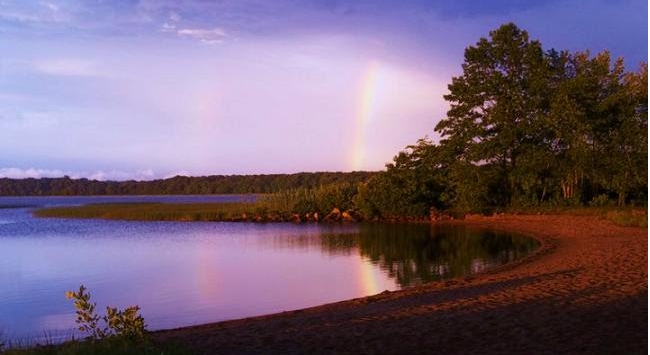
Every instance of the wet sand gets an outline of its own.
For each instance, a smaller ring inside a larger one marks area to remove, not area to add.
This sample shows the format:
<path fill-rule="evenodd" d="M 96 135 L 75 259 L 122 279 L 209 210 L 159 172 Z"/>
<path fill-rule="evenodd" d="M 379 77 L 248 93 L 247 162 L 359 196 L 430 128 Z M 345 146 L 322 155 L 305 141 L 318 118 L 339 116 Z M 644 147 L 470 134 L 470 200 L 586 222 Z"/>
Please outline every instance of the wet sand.
<path fill-rule="evenodd" d="M 479 275 L 428 284 L 413 288 L 296 311 L 157 332 L 152 335 L 156 341 L 179 341 L 197 354 L 544 354 L 647 354 L 648 284 L 647 228 L 616 227 L 611 222 L 594 217 L 537 215 L 524 216 L 471 217 L 457 223 L 525 233 L 540 240 L 543 244 L 538 251 L 523 259 Z"/>

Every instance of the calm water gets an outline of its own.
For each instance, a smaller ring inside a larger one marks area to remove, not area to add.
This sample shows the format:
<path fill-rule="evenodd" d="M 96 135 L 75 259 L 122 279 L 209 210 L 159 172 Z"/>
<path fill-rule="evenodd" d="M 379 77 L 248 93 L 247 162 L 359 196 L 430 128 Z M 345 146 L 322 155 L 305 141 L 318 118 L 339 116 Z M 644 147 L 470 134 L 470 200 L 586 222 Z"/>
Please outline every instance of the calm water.
<path fill-rule="evenodd" d="M 75 316 L 71 301 L 65 299 L 64 293 L 83 284 L 89 288 L 101 312 L 106 305 L 122 307 L 139 304 L 150 329 L 169 328 L 290 310 L 393 290 L 429 281 L 476 272 L 519 258 L 537 247 L 537 241 L 516 235 L 456 227 L 432 227 L 428 225 L 354 225 L 146 222 L 33 218 L 31 212 L 35 207 L 105 202 L 143 201 L 188 202 L 233 201 L 252 197 L 222 196 L 146 196 L 142 197 L 66 197 L 0 198 L 0 272 L 0 331 L 5 339 L 33 339 L 47 335 L 54 338 L 72 336 Z"/>

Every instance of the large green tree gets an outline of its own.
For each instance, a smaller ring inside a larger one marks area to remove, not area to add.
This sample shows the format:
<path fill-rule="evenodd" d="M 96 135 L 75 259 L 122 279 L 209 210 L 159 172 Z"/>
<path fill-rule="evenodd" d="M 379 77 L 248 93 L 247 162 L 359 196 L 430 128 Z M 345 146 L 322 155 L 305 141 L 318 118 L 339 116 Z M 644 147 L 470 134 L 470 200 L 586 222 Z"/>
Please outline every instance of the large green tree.
<path fill-rule="evenodd" d="M 500 203 L 509 204 L 521 193 L 531 170 L 521 158 L 532 154 L 540 139 L 536 125 L 548 100 L 548 82 L 549 68 L 540 43 L 529 39 L 528 33 L 509 23 L 490 33 L 489 39 L 483 38 L 475 45 L 466 49 L 462 76 L 454 77 L 448 88 L 450 93 L 444 96 L 451 106 L 446 118 L 439 122 L 435 129 L 443 136 L 443 144 L 454 147 L 458 154 L 457 158 L 462 164 L 498 166 L 498 178 L 502 187 Z"/>
<path fill-rule="evenodd" d="M 462 75 L 453 78 L 445 99 L 451 104 L 447 116 L 434 128 L 442 136 L 441 147 L 453 156 L 454 164 L 448 169 L 456 205 L 465 208 L 487 205 L 506 206 L 547 203 L 586 203 L 599 196 L 617 195 L 618 205 L 624 205 L 631 195 L 645 196 L 647 187 L 647 65 L 642 65 L 638 72 L 626 73 L 622 58 L 612 61 L 610 54 L 605 51 L 593 57 L 588 52 L 544 51 L 540 43 L 529 38 L 527 33 L 511 23 L 502 26 L 466 49 Z"/>

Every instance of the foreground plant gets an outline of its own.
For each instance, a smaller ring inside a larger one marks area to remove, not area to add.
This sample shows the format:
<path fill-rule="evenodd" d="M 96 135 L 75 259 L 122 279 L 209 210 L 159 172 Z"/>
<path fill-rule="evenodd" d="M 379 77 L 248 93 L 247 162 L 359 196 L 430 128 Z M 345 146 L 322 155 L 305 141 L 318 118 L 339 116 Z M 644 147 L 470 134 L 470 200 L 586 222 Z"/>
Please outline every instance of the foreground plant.
<path fill-rule="evenodd" d="M 145 335 L 146 324 L 143 318 L 139 313 L 140 307 L 136 305 L 137 306 L 132 306 L 122 310 L 116 309 L 118 308 L 107 307 L 107 314 L 104 318 L 108 325 L 108 328 L 112 330 L 115 334 L 130 339 L 143 339 Z"/>
<path fill-rule="evenodd" d="M 106 315 L 101 316 L 96 313 L 96 303 L 91 301 L 91 295 L 85 286 L 81 285 L 78 291 L 66 291 L 66 297 L 73 300 L 76 311 L 78 329 L 88 335 L 85 340 L 72 339 L 59 344 L 54 344 L 48 341 L 45 345 L 34 345 L 19 343 L 5 345 L 0 339 L 0 354 L 5 355 L 187 355 L 190 353 L 181 345 L 167 342 L 163 343 L 154 342 L 147 337 L 145 319 L 139 314 L 140 306 L 134 306 L 128 307 L 122 310 L 112 307 L 106 307 Z"/>
<path fill-rule="evenodd" d="M 76 321 L 79 330 L 88 334 L 89 338 L 99 340 L 114 336 L 126 338 L 132 340 L 140 340 L 144 339 L 146 332 L 146 324 L 143 317 L 139 313 L 140 307 L 136 305 L 127 308 L 123 310 L 111 307 L 106 307 L 106 316 L 99 316 L 95 311 L 96 303 L 91 302 L 91 295 L 87 290 L 85 286 L 81 285 L 78 292 L 70 291 L 66 291 L 66 298 L 73 299 L 77 317 Z M 102 320 L 104 325 L 99 324 Z"/>
<path fill-rule="evenodd" d="M 81 285 L 78 292 L 70 291 L 65 292 L 66 298 L 73 299 L 77 317 L 76 322 L 78 325 L 78 329 L 83 332 L 88 333 L 90 338 L 97 339 L 101 339 L 105 338 L 107 334 L 105 328 L 101 328 L 99 324 L 101 318 L 95 311 L 96 303 L 91 303 L 90 301 L 91 295 L 86 290 L 85 286 Z"/>

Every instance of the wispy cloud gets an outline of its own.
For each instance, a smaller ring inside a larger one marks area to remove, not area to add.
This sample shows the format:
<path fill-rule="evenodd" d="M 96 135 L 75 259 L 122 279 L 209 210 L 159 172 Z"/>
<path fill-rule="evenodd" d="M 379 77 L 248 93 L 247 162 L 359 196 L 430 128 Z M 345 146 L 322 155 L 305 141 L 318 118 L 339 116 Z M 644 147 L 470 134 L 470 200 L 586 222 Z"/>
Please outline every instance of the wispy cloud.
<path fill-rule="evenodd" d="M 41 2 L 28 3 L 18 2 L 0 2 L 0 20 L 25 24 L 34 24 L 61 23 L 68 22 L 72 20 L 71 14 L 62 10 L 60 6 L 52 2 L 41 1 Z"/>
<path fill-rule="evenodd" d="M 167 22 L 165 22 L 161 27 L 160 31 L 163 32 L 167 33 L 172 32 L 176 32 L 177 30 L 176 26 L 175 24 L 171 24 Z"/>
<path fill-rule="evenodd" d="M 31 178 L 53 178 L 67 176 L 75 179 L 80 178 L 87 178 L 93 180 L 107 181 L 110 180 L 116 181 L 131 180 L 151 180 L 156 178 L 156 175 L 152 169 L 148 169 L 130 172 L 118 170 L 102 171 L 101 170 L 80 172 L 70 171 L 66 171 L 58 169 L 51 169 L 29 168 L 24 169 L 15 167 L 9 167 L 7 168 L 0 168 L 0 178 L 12 178 L 16 179 Z"/>
<path fill-rule="evenodd" d="M 40 2 L 41 5 L 47 8 L 52 11 L 58 12 L 61 9 L 56 4 L 49 2 Z"/>
<path fill-rule="evenodd" d="M 227 37 L 227 34 L 222 28 L 216 27 L 211 29 L 191 28 L 187 28 L 177 29 L 176 34 L 181 37 L 196 39 L 201 41 L 201 42 L 210 44 L 219 43 L 223 41 L 223 39 Z"/>
<path fill-rule="evenodd" d="M 57 177 L 61 177 L 67 174 L 61 170 L 40 169 L 32 168 L 24 169 L 13 167 L 7 168 L 0 168 L 0 177 L 20 179 L 25 178 Z"/>
<path fill-rule="evenodd" d="M 99 69 L 96 62 L 82 59 L 68 58 L 60 58 L 56 59 L 44 60 L 33 63 L 33 69 L 41 73 L 58 76 L 89 77 L 100 77 L 108 75 Z"/>
<path fill-rule="evenodd" d="M 173 11 L 171 13 L 170 11 L 169 17 L 170 21 L 175 22 L 179 22 L 181 20 L 181 16 L 177 13 Z"/>

